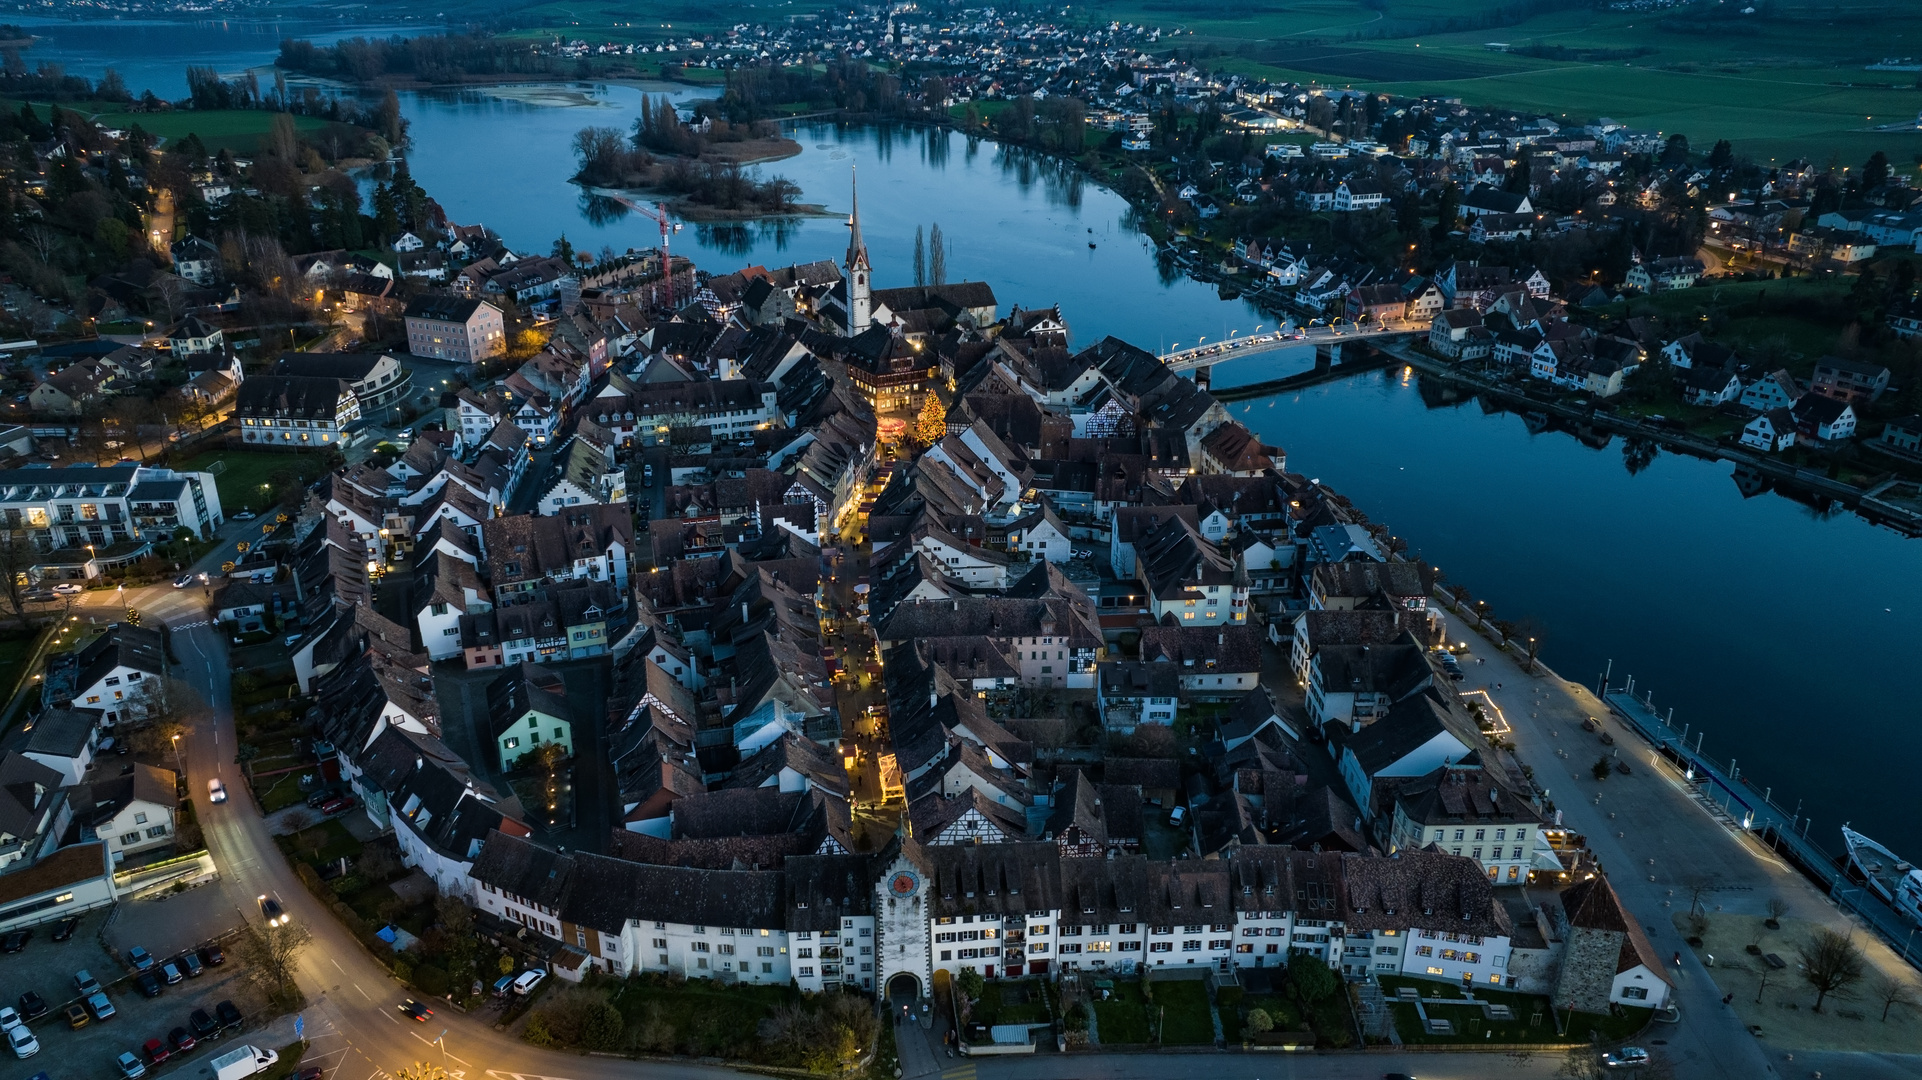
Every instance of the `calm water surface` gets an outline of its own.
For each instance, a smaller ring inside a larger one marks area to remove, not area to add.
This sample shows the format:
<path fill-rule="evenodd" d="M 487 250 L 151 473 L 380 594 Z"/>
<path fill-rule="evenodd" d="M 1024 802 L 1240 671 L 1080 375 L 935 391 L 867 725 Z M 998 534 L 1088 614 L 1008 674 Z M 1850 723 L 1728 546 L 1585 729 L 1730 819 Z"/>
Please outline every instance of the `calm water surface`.
<path fill-rule="evenodd" d="M 1631 474 L 1618 440 L 1598 451 L 1563 433 L 1531 434 L 1521 418 L 1466 402 L 1442 405 L 1411 376 L 1389 371 L 1231 407 L 1238 419 L 1288 451 L 1290 467 L 1328 481 L 1508 618 L 1538 626 L 1545 660 L 1569 678 L 1593 683 L 1611 658 L 1617 683 L 1631 674 L 1682 722 L 1707 733 L 1705 750 L 1775 790 L 1776 802 L 1815 814 L 1813 837 L 1839 848 L 1836 828 L 1847 819 L 1914 859 L 1922 857 L 1922 828 L 1907 784 L 1922 763 L 1922 709 L 1901 675 L 1922 647 L 1922 566 L 1916 543 L 1846 514 L 1825 517 L 1784 496 L 1742 496 L 1727 464 L 1663 454 Z M 1150 349 L 1246 331 L 1269 318 L 1158 268 L 1119 197 L 1039 159 L 947 133 L 818 124 L 795 129 L 803 154 L 762 168 L 800 183 L 804 199 L 845 215 L 851 167 L 860 169 L 864 229 L 881 285 L 910 283 L 914 227 L 940 223 L 950 243 L 949 276 L 990 281 L 1003 305 L 1061 303 L 1079 344 L 1113 333 Z M 634 216 L 607 220 L 570 183 L 572 134 L 587 123 L 628 128 L 644 92 L 665 92 L 683 104 L 699 92 L 686 87 L 566 85 L 406 96 L 414 174 L 456 222 L 485 222 L 520 249 L 544 249 L 561 233 L 586 250 L 653 246 L 655 226 Z M 293 23 L 107 24 L 36 25 L 49 40 L 28 54 L 94 77 L 112 64 L 134 88 L 180 97 L 188 62 L 231 73 L 269 62 L 288 32 L 326 39 L 393 29 Z M 847 234 L 839 216 L 725 227 L 687 226 L 675 247 L 711 271 L 842 256 Z M 1218 386 L 1298 371 L 1310 356 L 1294 353 L 1221 365 Z"/>
<path fill-rule="evenodd" d="M 1532 433 L 1518 414 L 1485 412 L 1476 402 L 1434 405 L 1415 377 L 1399 370 L 1364 375 L 1284 397 L 1231 405 L 1231 414 L 1288 451 L 1290 467 L 1330 483 L 1504 617 L 1538 626 L 1544 660 L 1565 677 L 1594 686 L 1611 658 L 1616 686 L 1631 674 L 1680 723 L 1707 732 L 1704 751 L 1725 762 L 1733 756 L 1756 785 L 1773 786 L 1776 803 L 1815 814 L 1812 837 L 1839 851 L 1838 827 L 1847 819 L 1913 858 L 1922 848 L 1915 801 L 1907 786 L 1922 759 L 1922 709 L 1899 675 L 1922 646 L 1922 574 L 1917 542 L 1844 513 L 1824 517 L 1797 501 L 1770 493 L 1744 499 L 1727 464 L 1661 453 L 1637 475 L 1625 468 L 1621 439 L 1598 451 L 1561 432 Z"/>

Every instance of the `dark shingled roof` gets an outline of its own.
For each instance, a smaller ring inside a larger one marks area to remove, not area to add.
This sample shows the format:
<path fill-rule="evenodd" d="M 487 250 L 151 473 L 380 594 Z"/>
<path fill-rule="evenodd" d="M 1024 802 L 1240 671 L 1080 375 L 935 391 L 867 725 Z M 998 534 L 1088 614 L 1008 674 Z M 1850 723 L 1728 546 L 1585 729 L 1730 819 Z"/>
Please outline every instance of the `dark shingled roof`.
<path fill-rule="evenodd" d="M 1625 934 L 1616 971 L 1617 975 L 1641 964 L 1667 983 L 1662 960 L 1638 922 L 1625 911 L 1619 898 L 1605 877 L 1599 875 L 1565 889 L 1560 898 L 1571 927 L 1611 931 Z"/>
<path fill-rule="evenodd" d="M 1342 856 L 1346 887 L 1343 895 L 1346 925 L 1352 930 L 1414 929 L 1465 933 L 1485 937 L 1507 937 L 1512 929 L 1504 907 L 1494 899 L 1492 886 L 1478 860 L 1431 850 L 1409 850 L 1389 859 L 1350 854 Z"/>

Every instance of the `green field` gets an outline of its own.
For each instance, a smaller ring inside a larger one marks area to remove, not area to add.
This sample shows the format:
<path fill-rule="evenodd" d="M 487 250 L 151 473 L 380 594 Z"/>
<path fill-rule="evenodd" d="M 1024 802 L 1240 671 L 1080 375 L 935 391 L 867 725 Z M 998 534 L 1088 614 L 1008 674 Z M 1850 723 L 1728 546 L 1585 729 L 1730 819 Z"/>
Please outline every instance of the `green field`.
<path fill-rule="evenodd" d="M 262 110 L 189 110 L 163 113 L 101 113 L 93 118 L 107 127 L 127 129 L 137 124 L 150 133 L 161 137 L 169 143 L 195 133 L 211 152 L 228 149 L 240 154 L 255 153 L 260 139 L 267 133 L 275 113 Z M 336 127 L 344 135 L 356 131 L 350 126 L 308 116 L 294 116 L 295 129 L 310 140 Z"/>
<path fill-rule="evenodd" d="M 1187 31 L 1162 41 L 1203 53 L 1203 62 L 1237 73 L 1408 95 L 1452 95 L 1471 105 L 1502 106 L 1582 120 L 1605 116 L 1633 126 L 1686 134 L 1703 148 L 1723 137 L 1760 162 L 1800 156 L 1855 165 L 1880 148 L 1903 167 L 1922 157 L 1922 131 L 1874 131 L 1880 125 L 1914 120 L 1922 108 L 1917 72 L 1863 70 L 1886 55 L 1922 54 L 1922 9 L 1912 5 L 1819 5 L 1809 0 L 1756 3 L 1757 14 L 1742 17 L 1734 3 L 1657 12 L 1614 12 L 1583 7 L 1549 11 L 1518 23 L 1500 24 L 1492 0 L 1446 6 L 1427 0 L 1388 0 L 1381 11 L 1334 0 L 1298 6 L 1254 5 L 1233 18 L 1195 0 L 1121 0 L 1095 6 L 1101 16 Z M 1572 49 L 1576 58 L 1542 58 L 1512 49 Z"/>
<path fill-rule="evenodd" d="M 216 486 L 225 516 L 245 508 L 263 512 L 271 507 L 273 479 L 276 474 L 289 471 L 297 473 L 306 483 L 318 478 L 324 470 L 324 461 L 318 453 L 240 451 L 224 450 L 204 453 L 173 463 L 170 467 L 188 471 L 206 471 L 217 461 L 226 463 L 216 477 Z"/>
<path fill-rule="evenodd" d="M 166 112 L 142 113 L 114 111 L 87 114 L 89 118 L 108 128 L 129 129 L 136 125 L 163 140 L 162 146 L 195 133 L 212 154 L 225 148 L 243 156 L 256 153 L 260 140 L 268 131 L 276 113 L 266 110 L 178 110 Z M 331 130 L 337 131 L 345 141 L 359 132 L 352 126 L 314 117 L 294 116 L 296 131 L 311 140 Z M 0 99 L 0 107 L 16 112 L 22 103 L 16 99 Z M 33 108 L 44 118 L 53 106 L 45 102 L 33 102 Z M 75 108 L 70 103 L 62 108 Z"/>

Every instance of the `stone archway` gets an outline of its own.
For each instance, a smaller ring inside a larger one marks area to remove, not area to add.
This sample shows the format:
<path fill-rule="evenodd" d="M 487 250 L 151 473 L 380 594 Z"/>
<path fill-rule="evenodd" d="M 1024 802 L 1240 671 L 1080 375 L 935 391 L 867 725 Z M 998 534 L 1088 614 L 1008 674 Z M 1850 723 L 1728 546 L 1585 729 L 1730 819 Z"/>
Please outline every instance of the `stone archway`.
<path fill-rule="evenodd" d="M 889 977 L 884 990 L 884 997 L 896 1008 L 910 1006 L 922 997 L 922 987 L 917 975 L 909 972 L 901 972 Z"/>

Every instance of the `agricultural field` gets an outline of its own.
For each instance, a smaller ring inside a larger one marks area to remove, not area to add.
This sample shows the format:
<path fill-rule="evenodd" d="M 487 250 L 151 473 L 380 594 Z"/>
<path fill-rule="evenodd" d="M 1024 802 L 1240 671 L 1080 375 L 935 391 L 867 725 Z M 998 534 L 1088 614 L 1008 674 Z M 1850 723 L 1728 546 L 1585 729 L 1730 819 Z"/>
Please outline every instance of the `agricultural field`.
<path fill-rule="evenodd" d="M 135 125 L 164 140 L 163 145 L 196 134 L 212 154 L 226 148 L 241 156 L 255 154 L 260 139 L 266 135 L 276 113 L 265 110 L 179 110 L 170 112 L 140 113 L 112 111 L 89 114 L 90 118 L 108 128 L 129 129 Z M 320 139 L 331 129 L 336 129 L 344 140 L 357 137 L 357 129 L 320 118 L 295 115 L 295 128 L 309 140 Z M 45 102 L 33 102 L 33 108 L 44 118 L 53 106 Z M 0 99 L 0 108 L 18 111 L 21 101 Z M 62 103 L 63 108 L 76 109 L 75 103 Z"/>
<path fill-rule="evenodd" d="M 1686 134 L 1703 147 L 1722 137 L 1758 161 L 1806 157 L 1855 165 L 1880 148 L 1902 168 L 1921 158 L 1922 71 L 1864 70 L 1884 58 L 1922 55 L 1922 7 L 1888 4 L 1819 4 L 1806 0 L 1694 6 L 1657 12 L 1618 12 L 1573 5 L 1504 23 L 1502 5 L 1486 0 L 1448 7 L 1425 0 L 1256 5 L 1229 17 L 1197 0 L 1118 0 L 1097 5 L 1102 16 L 1185 31 L 1170 43 L 1221 53 L 1214 63 L 1238 73 L 1411 95 L 1434 94 L 1458 97 L 1470 105 L 1506 106 L 1581 120 L 1604 116 L 1638 127 Z M 1872 40 L 1860 33 L 1867 24 L 1877 27 Z"/>

